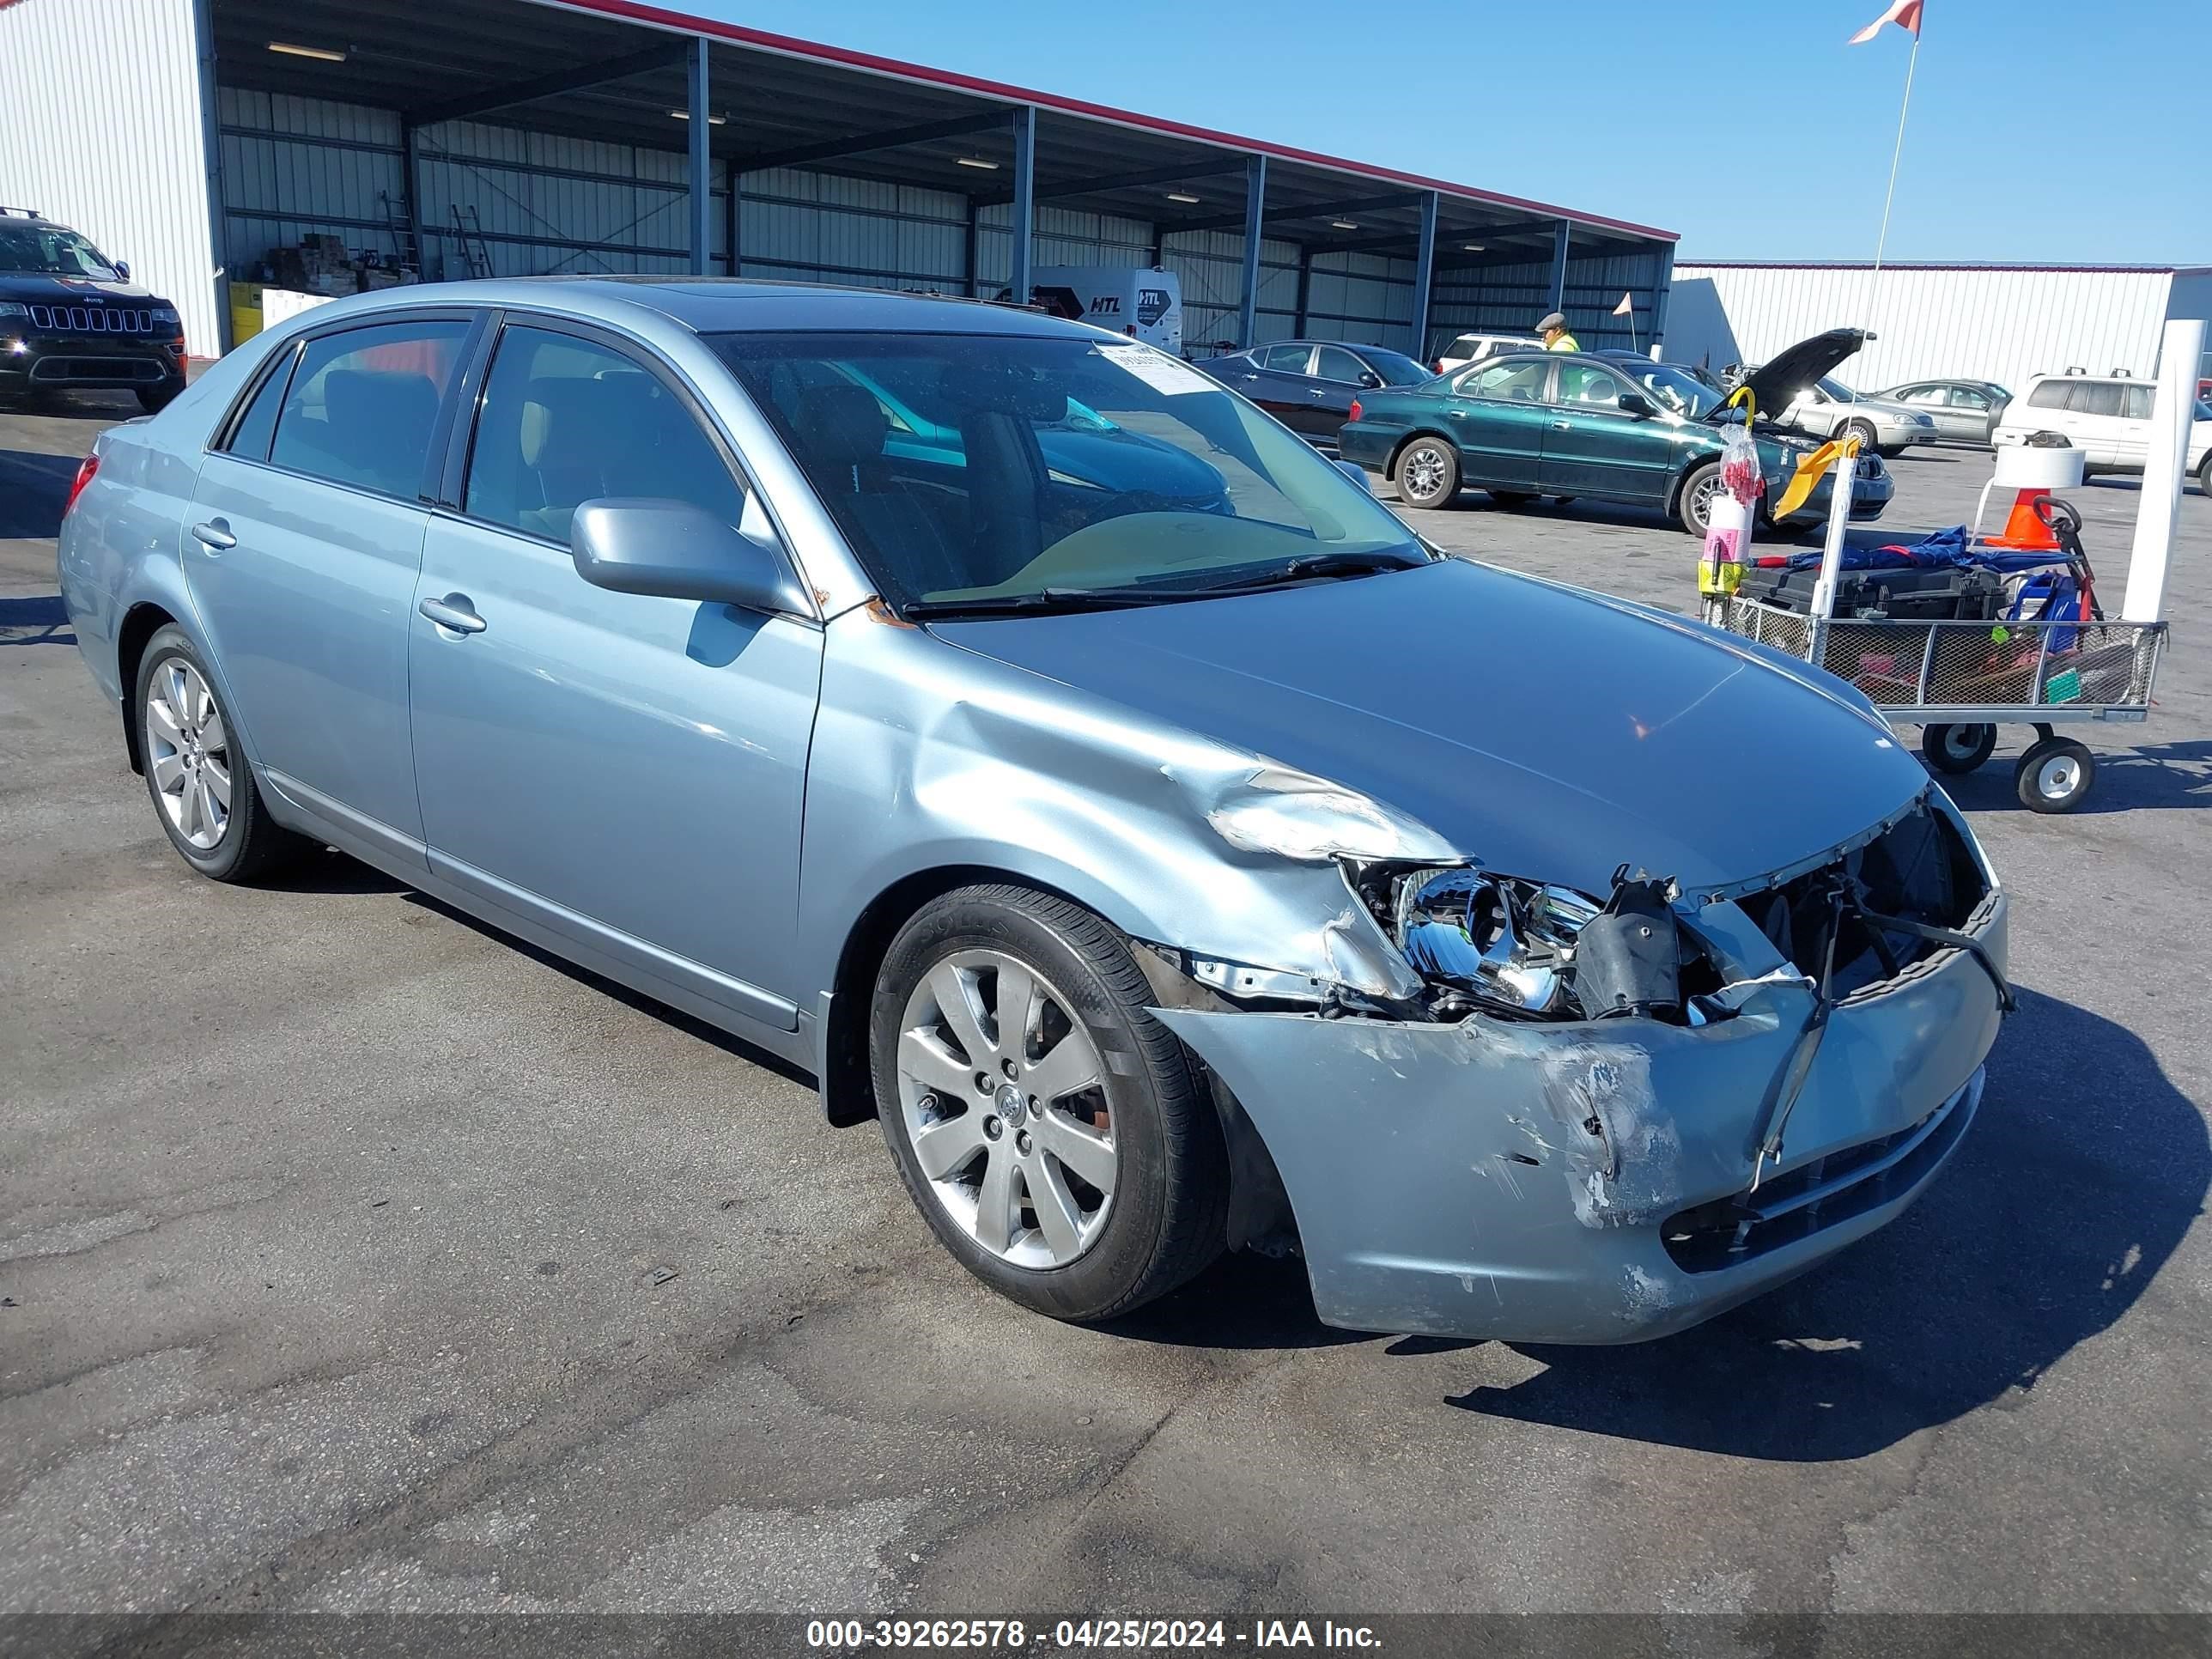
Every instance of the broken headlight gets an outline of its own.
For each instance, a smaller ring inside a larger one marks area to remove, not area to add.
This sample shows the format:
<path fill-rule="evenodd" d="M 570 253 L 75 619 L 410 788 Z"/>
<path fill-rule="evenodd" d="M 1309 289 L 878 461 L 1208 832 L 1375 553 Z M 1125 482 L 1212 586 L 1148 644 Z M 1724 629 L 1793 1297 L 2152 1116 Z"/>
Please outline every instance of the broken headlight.
<path fill-rule="evenodd" d="M 1529 1014 L 1571 1016 L 1571 982 L 1577 935 L 1602 908 L 1597 902 L 1570 889 L 1497 876 L 1463 867 L 1413 872 L 1397 878 L 1394 898 L 1395 939 L 1409 963 L 1425 978 Z"/>

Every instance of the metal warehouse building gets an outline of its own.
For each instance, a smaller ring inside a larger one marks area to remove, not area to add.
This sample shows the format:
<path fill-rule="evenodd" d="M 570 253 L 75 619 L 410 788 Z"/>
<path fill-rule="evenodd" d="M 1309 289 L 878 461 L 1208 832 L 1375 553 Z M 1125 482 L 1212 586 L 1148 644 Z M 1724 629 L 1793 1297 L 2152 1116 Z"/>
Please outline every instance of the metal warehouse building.
<path fill-rule="evenodd" d="M 1675 271 L 1665 356 L 1672 362 L 1721 365 L 1763 361 L 1795 341 L 1840 325 L 1871 326 L 1878 337 L 1838 373 L 1845 382 L 1869 392 L 1923 379 L 1952 377 L 1990 380 L 2016 390 L 2037 373 L 2123 371 L 2140 378 L 2155 374 L 2164 323 L 2170 318 L 2212 318 L 2212 267 L 2076 266 L 1910 264 L 1883 266 L 1877 276 L 1869 264 L 1684 263 Z"/>
<path fill-rule="evenodd" d="M 191 350 L 210 356 L 230 342 L 227 274 L 253 270 L 269 250 L 324 235 L 424 275 L 692 271 L 994 295 L 1046 264 L 1163 264 L 1182 279 L 1187 343 L 1310 336 L 1369 340 L 1425 356 L 1467 329 L 1526 331 L 1545 310 L 1564 308 L 1587 343 L 1648 344 L 1666 331 L 1672 232 L 619 0 L 447 0 L 425 6 L 323 0 L 0 0 L 0 200 L 70 222 L 180 306 Z M 1634 298 L 1634 319 L 1610 315 L 1624 291 Z"/>

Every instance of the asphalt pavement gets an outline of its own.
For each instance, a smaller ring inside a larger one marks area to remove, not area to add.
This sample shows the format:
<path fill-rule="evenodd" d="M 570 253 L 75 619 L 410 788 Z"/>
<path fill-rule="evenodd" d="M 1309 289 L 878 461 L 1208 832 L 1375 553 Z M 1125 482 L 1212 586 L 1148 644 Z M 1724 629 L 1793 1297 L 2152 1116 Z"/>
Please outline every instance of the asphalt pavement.
<path fill-rule="evenodd" d="M 1163 1305 L 1103 1329 L 1055 1325 L 989 1294 L 942 1253 L 902 1191 L 875 1127 L 826 1128 L 806 1080 L 699 1026 L 549 959 L 333 854 L 278 887 L 228 889 L 195 878 L 167 848 L 59 611 L 50 536 L 74 461 L 112 410 L 86 404 L 52 417 L 0 413 L 0 1611 L 145 1614 L 149 1635 L 184 1608 L 958 1614 L 1649 1611 L 1713 1614 L 1723 1632 L 1764 1613 L 2014 1610 L 2212 1613 L 2212 501 L 2186 496 L 2170 607 L 2175 641 L 2152 720 L 2103 732 L 2095 795 L 2066 818 L 2020 809 L 2002 756 L 1955 789 L 2011 891 L 2020 1012 L 1999 1039 L 1981 1118 L 1949 1172 L 1903 1221 L 1789 1288 L 1686 1335 L 1637 1349 L 1558 1350 L 1356 1335 L 1318 1324 L 1297 1265 L 1233 1258 Z M 1656 518 L 1580 505 L 1510 514 L 1475 497 L 1418 522 L 1453 550 L 1680 609 L 1691 604 L 1694 544 Z M 1884 537 L 1960 522 L 1989 471 L 1986 453 L 1943 450 L 1903 459 Z M 2138 491 L 2114 482 L 2075 492 L 2116 601 Z"/>

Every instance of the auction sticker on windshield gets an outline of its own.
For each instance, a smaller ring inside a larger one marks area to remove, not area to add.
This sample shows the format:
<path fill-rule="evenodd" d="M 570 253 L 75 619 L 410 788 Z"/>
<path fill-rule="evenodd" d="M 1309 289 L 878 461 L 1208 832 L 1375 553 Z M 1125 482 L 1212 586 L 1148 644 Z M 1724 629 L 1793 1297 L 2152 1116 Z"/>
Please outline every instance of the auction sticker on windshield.
<path fill-rule="evenodd" d="M 1178 360 L 1146 345 L 1110 343 L 1094 348 L 1101 357 L 1119 366 L 1161 392 L 1170 394 L 1221 391 L 1220 385 Z"/>

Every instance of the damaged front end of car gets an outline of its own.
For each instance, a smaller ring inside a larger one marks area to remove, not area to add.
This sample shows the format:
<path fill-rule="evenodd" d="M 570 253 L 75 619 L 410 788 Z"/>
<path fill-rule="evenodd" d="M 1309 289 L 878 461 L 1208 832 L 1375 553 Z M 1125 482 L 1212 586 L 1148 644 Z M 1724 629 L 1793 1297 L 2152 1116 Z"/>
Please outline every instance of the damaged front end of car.
<path fill-rule="evenodd" d="M 1261 773 L 1213 812 L 1214 828 L 1240 849 L 1337 865 L 1352 902 L 1329 961 L 1279 966 L 1218 960 L 1164 944 L 1140 951 L 1165 1022 L 1213 1077 L 1237 1178 L 1231 1243 L 1301 1252 L 1322 1318 L 1351 1328 L 1565 1343 L 1638 1340 L 1682 1328 L 1800 1272 L 1888 1220 L 1917 1196 L 1963 1134 L 1979 1099 L 1981 1064 L 2011 997 L 2005 983 L 2004 897 L 1963 819 L 1933 786 L 1844 844 L 1729 884 L 1686 890 L 1673 875 L 1622 863 L 1602 894 L 1496 870 L 1385 810 L 1312 780 Z"/>

